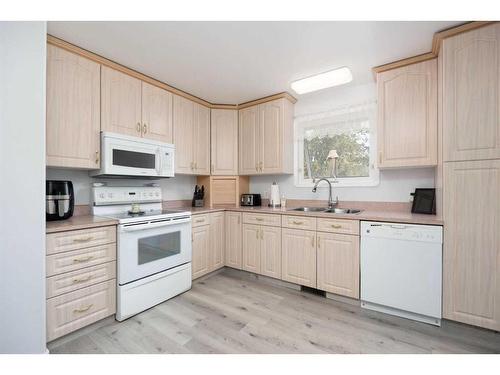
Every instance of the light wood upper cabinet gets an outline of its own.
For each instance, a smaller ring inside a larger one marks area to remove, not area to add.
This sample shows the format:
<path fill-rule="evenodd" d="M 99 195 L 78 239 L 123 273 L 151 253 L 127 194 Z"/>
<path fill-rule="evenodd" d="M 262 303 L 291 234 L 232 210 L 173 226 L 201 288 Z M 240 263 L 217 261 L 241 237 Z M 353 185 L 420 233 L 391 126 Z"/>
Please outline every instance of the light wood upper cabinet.
<path fill-rule="evenodd" d="M 242 228 L 242 269 L 248 271 L 256 273 L 260 273 L 260 226 L 252 224 L 243 224 Z"/>
<path fill-rule="evenodd" d="M 242 269 L 242 227 L 241 212 L 234 212 L 226 211 L 225 215 L 225 264 L 226 266 L 238 269 Z"/>
<path fill-rule="evenodd" d="M 443 155 L 444 161 L 450 161 L 492 159 L 500 158 L 500 38 L 500 24 L 494 24 L 448 38 L 443 41 L 442 52 L 443 70 L 442 79 L 443 93 L 442 97 L 443 103 L 442 117 L 443 125 Z"/>
<path fill-rule="evenodd" d="M 260 257 L 261 261 L 260 274 L 271 277 L 281 279 L 281 227 L 261 226 L 260 230 L 261 248 L 261 255 Z"/>
<path fill-rule="evenodd" d="M 444 163 L 444 225 L 443 280 L 443 314 L 446 318 L 495 330 L 500 330 L 500 191 L 500 160 L 492 160 Z"/>
<path fill-rule="evenodd" d="M 181 174 L 206 175 L 210 175 L 210 109 L 177 95 L 174 95 L 173 108 L 173 137 L 176 153 L 175 172 Z"/>
<path fill-rule="evenodd" d="M 386 168 L 430 166 L 437 165 L 437 60 L 431 60 L 387 71 L 377 74 L 378 104 L 378 168 Z"/>
<path fill-rule="evenodd" d="M 359 237 L 357 236 L 317 232 L 317 288 L 329 292 L 353 298 L 359 298 Z"/>
<path fill-rule="evenodd" d="M 65 167 L 91 169 L 99 168 L 100 140 L 99 136 L 100 128 L 100 66 L 94 62 L 48 44 L 47 49 L 47 95 L 46 154 L 46 164 L 50 167 Z"/>
<path fill-rule="evenodd" d="M 192 278 L 195 279 L 209 272 L 210 272 L 210 225 L 202 225 L 204 226 L 192 227 Z"/>
<path fill-rule="evenodd" d="M 316 287 L 316 232 L 302 230 L 283 228 L 282 231 L 282 280 L 310 287 Z"/>
<path fill-rule="evenodd" d="M 172 143 L 172 122 L 173 100 L 173 95 L 169 92 L 145 82 L 142 82 L 142 127 L 143 137 L 168 143 Z"/>
<path fill-rule="evenodd" d="M 225 259 L 225 238 L 224 233 L 225 227 L 224 212 L 210 213 L 210 258 L 209 267 L 210 271 L 212 271 L 223 267 Z"/>
<path fill-rule="evenodd" d="M 259 119 L 258 106 L 254 106 L 243 109 L 239 111 L 239 173 L 242 175 L 250 175 L 258 173 L 258 156 L 259 152 L 258 147 L 258 139 Z"/>
<path fill-rule="evenodd" d="M 282 98 L 239 110 L 239 171 L 241 175 L 272 174 L 282 174 L 293 173 L 293 104 L 286 99 Z"/>
<path fill-rule="evenodd" d="M 101 130 L 138 137 L 142 137 L 142 106 L 141 102 L 142 92 L 141 80 L 104 66 L 101 69 Z"/>
<path fill-rule="evenodd" d="M 237 110 L 217 109 L 211 109 L 211 175 L 238 175 L 238 114 Z"/>
<path fill-rule="evenodd" d="M 197 175 L 210 175 L 210 109 L 195 102 L 194 107 L 195 112 L 194 117 L 194 140 L 193 144 L 194 146 L 193 150 L 194 172 Z"/>

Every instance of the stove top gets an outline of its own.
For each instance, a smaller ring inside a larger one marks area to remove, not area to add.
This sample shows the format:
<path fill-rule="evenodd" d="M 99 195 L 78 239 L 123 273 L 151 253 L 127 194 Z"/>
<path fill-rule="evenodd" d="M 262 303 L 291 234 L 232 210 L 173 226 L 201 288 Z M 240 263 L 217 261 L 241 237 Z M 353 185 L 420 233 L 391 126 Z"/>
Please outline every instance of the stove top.
<path fill-rule="evenodd" d="M 146 221 L 158 219 L 172 218 L 176 217 L 185 216 L 191 216 L 191 212 L 183 210 L 173 210 L 155 210 L 143 211 L 138 214 L 132 214 L 127 211 L 126 212 L 108 213 L 102 213 L 97 216 L 101 216 L 115 219 L 122 223 L 126 223 Z"/>

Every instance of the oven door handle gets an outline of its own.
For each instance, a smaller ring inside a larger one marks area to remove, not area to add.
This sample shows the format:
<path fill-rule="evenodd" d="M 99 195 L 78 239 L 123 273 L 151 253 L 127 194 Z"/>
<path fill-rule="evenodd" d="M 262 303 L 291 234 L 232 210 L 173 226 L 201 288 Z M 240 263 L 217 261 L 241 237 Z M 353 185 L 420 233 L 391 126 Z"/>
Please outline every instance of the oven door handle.
<path fill-rule="evenodd" d="M 155 222 L 150 222 L 142 224 L 123 224 L 119 226 L 121 232 L 128 232 L 144 230 L 153 229 L 155 228 L 171 226 L 179 224 L 187 223 L 191 222 L 191 218 L 183 218 L 185 219 L 170 220 Z"/>

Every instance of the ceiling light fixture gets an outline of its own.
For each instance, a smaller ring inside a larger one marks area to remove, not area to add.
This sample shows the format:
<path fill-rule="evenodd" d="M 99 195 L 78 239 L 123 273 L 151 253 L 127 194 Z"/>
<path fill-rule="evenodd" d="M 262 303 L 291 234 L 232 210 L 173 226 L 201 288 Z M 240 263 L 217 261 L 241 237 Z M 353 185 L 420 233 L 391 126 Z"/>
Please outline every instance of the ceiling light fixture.
<path fill-rule="evenodd" d="M 315 75 L 292 82 L 291 85 L 292 89 L 298 94 L 303 94 L 327 88 L 344 84 L 351 82 L 353 78 L 350 69 L 346 67 L 336 69 Z"/>

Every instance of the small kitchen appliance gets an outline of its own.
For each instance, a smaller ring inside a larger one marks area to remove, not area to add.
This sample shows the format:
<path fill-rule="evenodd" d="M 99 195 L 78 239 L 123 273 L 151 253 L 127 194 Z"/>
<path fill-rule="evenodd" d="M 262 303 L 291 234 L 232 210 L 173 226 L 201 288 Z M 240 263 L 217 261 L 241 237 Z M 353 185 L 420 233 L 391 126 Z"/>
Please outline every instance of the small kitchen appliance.
<path fill-rule="evenodd" d="M 243 206 L 261 206 L 261 195 L 259 194 L 242 194 L 241 197 L 240 205 Z"/>
<path fill-rule="evenodd" d="M 431 214 L 436 214 L 435 189 L 433 188 L 416 188 L 414 193 L 410 193 L 413 197 L 413 202 L 411 211 L 412 213 Z"/>
<path fill-rule="evenodd" d="M 117 303 L 116 320 L 121 321 L 188 290 L 191 288 L 191 267 L 192 253 L 191 230 L 191 212 L 182 210 L 162 210 L 162 188 L 153 186 L 135 187 L 102 187 L 93 187 L 93 215 L 108 217 L 118 220 L 117 233 Z"/>
<path fill-rule="evenodd" d="M 100 169 L 93 171 L 89 171 L 91 176 L 113 177 L 122 176 L 145 178 L 161 178 L 174 177 L 174 145 L 148 139 L 107 132 L 101 132 L 101 160 Z"/>
<path fill-rule="evenodd" d="M 46 180 L 46 220 L 49 221 L 62 220 L 70 218 L 73 214 L 74 206 L 74 195 L 73 186 L 71 181 L 66 181 Z"/>

